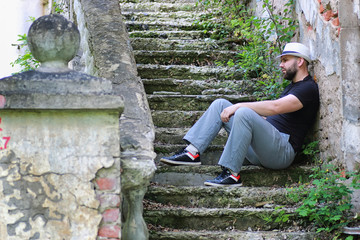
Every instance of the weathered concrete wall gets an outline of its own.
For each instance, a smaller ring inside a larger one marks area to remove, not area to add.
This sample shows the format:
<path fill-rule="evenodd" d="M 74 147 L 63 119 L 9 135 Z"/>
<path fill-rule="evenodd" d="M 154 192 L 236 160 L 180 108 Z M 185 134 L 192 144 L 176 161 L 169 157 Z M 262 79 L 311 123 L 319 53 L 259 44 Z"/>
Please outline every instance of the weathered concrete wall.
<path fill-rule="evenodd" d="M 102 93 L 111 93 L 111 83 L 104 80 L 86 76 L 72 72 L 59 74 L 47 74 L 32 72 L 27 73 L 0 80 L 0 94 L 6 98 L 6 105 L 0 112 L 1 125 L 0 169 L 0 239 L 6 240 L 41 239 L 96 239 L 100 222 L 102 218 L 102 213 L 99 209 L 99 202 L 95 188 L 99 188 L 95 181 L 96 176 L 100 169 L 111 167 L 120 160 L 118 117 L 122 107 L 121 98 L 114 96 L 101 96 Z M 80 81 L 73 83 L 71 77 L 81 77 Z"/>
<path fill-rule="evenodd" d="M 342 86 L 343 116 L 344 116 L 342 132 L 342 145 L 344 154 L 343 157 L 345 160 L 346 165 L 349 170 L 360 170 L 360 82 L 359 84 L 360 69 L 360 5 L 359 1 L 354 1 L 350 3 L 339 2 L 340 11 L 339 12 L 341 27 L 340 41 L 341 45 L 340 57 L 342 68 Z"/>
<path fill-rule="evenodd" d="M 120 202 L 120 154 L 119 117 L 123 109 L 123 102 L 121 97 L 114 94 L 111 81 L 70 70 L 67 65 L 79 48 L 80 37 L 79 32 L 75 25 L 59 15 L 47 15 L 36 20 L 28 31 L 28 43 L 34 57 L 42 63 L 36 71 L 30 71 L 0 80 L 0 215 L 0 240 L 45 239 L 96 239 L 99 233 L 106 231 L 111 236 L 120 238 L 121 220 L 119 208 Z M 100 221 L 112 223 L 112 227 L 100 229 Z M 114 177 L 108 182 L 103 174 L 104 168 L 110 177 Z"/>
<path fill-rule="evenodd" d="M 319 121 L 318 125 L 321 154 L 322 159 L 335 159 L 343 162 L 341 150 L 341 140 L 338 138 L 341 133 L 343 116 L 342 111 L 341 70 L 341 64 L 339 58 L 340 51 L 339 34 L 339 26 L 337 12 L 337 4 L 328 2 L 319 5 L 319 1 L 309 0 L 303 0 L 296 3 L 296 11 L 298 15 L 299 23 L 299 41 L 309 46 L 312 54 L 314 74 L 318 82 L 320 91 L 320 104 Z"/>
<path fill-rule="evenodd" d="M 300 29 L 300 37 L 301 41 L 310 46 L 315 61 L 315 74 L 318 80 L 320 88 L 321 102 L 319 127 L 320 129 L 320 140 L 323 159 L 331 158 L 346 166 L 348 170 L 355 170 L 359 168 L 360 151 L 359 110 L 360 103 L 359 96 L 360 91 L 358 78 L 359 74 L 359 28 L 360 24 L 359 13 L 359 1 L 352 2 L 333 0 L 325 0 L 319 1 L 307 0 L 297 1 L 297 11 L 299 15 Z"/>

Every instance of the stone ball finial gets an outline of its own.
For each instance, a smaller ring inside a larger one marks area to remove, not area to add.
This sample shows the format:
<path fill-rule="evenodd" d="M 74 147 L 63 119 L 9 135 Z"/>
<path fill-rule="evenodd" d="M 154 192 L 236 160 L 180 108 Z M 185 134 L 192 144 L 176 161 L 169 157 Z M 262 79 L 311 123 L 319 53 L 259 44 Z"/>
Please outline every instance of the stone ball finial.
<path fill-rule="evenodd" d="M 34 21 L 29 30 L 28 35 L 28 46 L 33 55 L 41 64 L 39 71 L 63 71 L 68 68 L 68 62 L 74 58 L 78 51 L 80 43 L 80 34 L 78 29 L 75 24 L 69 21 L 63 16 L 56 14 L 52 14 L 43 16 Z"/>

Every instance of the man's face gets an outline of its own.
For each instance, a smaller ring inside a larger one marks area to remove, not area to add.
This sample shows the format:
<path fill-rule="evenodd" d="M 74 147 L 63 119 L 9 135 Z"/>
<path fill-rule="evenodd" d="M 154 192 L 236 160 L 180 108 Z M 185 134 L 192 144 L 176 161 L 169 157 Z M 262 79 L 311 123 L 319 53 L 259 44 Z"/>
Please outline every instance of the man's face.
<path fill-rule="evenodd" d="M 297 57 L 288 55 L 286 55 L 281 57 L 281 61 L 280 65 L 279 65 L 284 75 L 284 79 L 289 80 L 293 80 L 298 70 L 297 63 Z"/>

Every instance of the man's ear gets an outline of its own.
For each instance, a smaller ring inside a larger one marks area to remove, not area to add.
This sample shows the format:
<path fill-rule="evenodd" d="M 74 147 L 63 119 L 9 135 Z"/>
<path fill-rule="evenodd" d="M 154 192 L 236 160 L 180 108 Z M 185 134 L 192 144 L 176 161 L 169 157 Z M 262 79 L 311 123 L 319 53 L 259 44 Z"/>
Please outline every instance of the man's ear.
<path fill-rule="evenodd" d="M 300 67 L 307 64 L 306 63 L 306 62 L 304 58 L 298 57 L 298 67 Z"/>

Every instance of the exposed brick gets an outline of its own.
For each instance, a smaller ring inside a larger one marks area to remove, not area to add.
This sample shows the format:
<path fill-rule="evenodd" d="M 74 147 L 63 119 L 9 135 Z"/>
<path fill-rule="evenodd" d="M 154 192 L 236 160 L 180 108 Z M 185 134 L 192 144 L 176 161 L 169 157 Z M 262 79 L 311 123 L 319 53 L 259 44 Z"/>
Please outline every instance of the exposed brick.
<path fill-rule="evenodd" d="M 116 222 L 119 218 L 120 212 L 118 208 L 114 209 L 109 209 L 105 211 L 102 215 L 103 216 L 103 220 L 106 222 Z"/>
<path fill-rule="evenodd" d="M 112 178 L 100 178 L 96 180 L 96 182 L 98 186 L 99 190 L 114 190 L 116 187 L 116 179 Z"/>
<path fill-rule="evenodd" d="M 339 26 L 340 25 L 339 18 L 340 17 L 336 17 L 332 22 L 333 25 L 335 26 Z"/>
<path fill-rule="evenodd" d="M 333 14 L 332 10 L 329 10 L 327 11 L 323 14 L 325 21 L 329 21 L 333 16 Z"/>
<path fill-rule="evenodd" d="M 99 237 L 115 238 L 119 238 L 121 229 L 120 228 L 119 226 L 104 226 L 100 228 L 98 234 Z"/>
<path fill-rule="evenodd" d="M 6 98 L 2 95 L 0 95 L 0 108 L 4 108 L 4 107 L 6 103 Z"/>
<path fill-rule="evenodd" d="M 320 3 L 320 5 L 319 10 L 321 14 L 323 13 L 325 9 L 323 5 Z"/>

